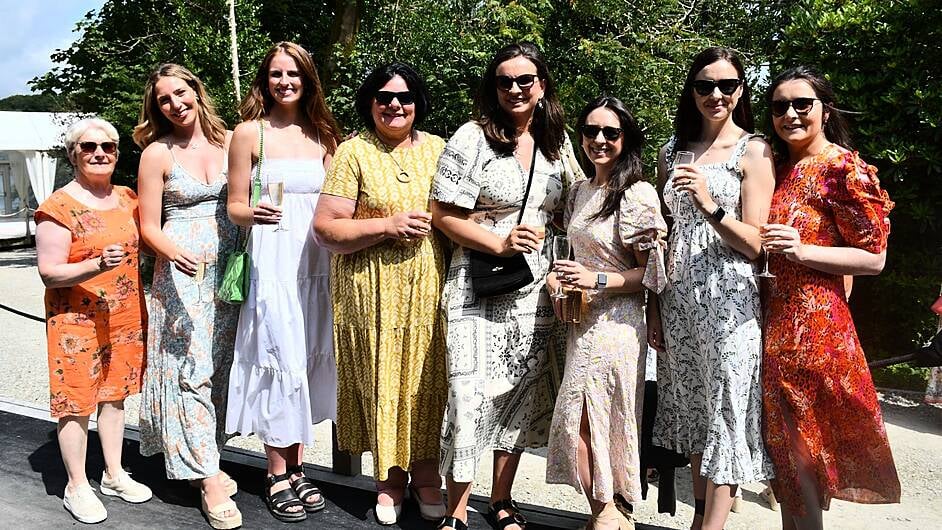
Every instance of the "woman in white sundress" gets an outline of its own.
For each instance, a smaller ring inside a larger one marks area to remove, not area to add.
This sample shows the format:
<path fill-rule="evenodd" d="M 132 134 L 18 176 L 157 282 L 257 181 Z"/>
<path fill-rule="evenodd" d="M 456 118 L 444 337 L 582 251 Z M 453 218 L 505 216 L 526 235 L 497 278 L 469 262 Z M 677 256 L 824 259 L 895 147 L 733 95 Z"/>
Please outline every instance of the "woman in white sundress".
<path fill-rule="evenodd" d="M 759 294 L 752 261 L 761 254 L 758 227 L 767 220 L 774 183 L 774 171 L 769 144 L 754 135 L 748 87 L 740 59 L 727 48 L 708 48 L 695 56 L 681 93 L 673 137 L 659 153 L 658 172 L 665 204 L 673 218 L 667 261 L 669 284 L 660 297 L 661 312 L 658 316 L 655 303 L 648 306 L 649 343 L 660 351 L 657 364 L 658 404 L 652 443 L 690 456 L 695 504 L 692 529 L 722 530 L 733 502 L 737 486 L 769 478 L 774 473 L 762 439 L 761 339 Z M 693 152 L 693 163 L 674 165 L 675 154 L 680 151 Z"/>
<path fill-rule="evenodd" d="M 312 221 L 325 173 L 339 139 L 339 130 L 328 108 L 309 52 L 294 43 L 282 42 L 272 47 L 262 62 L 241 110 L 244 122 L 235 128 L 229 159 L 229 215 L 238 225 L 251 226 L 251 285 L 240 316 L 231 375 L 226 428 L 229 432 L 254 433 L 265 443 L 268 471 L 264 494 L 270 514 L 283 522 L 297 522 L 326 505 L 319 491 L 304 475 L 302 463 L 304 445 L 314 443 L 314 424 L 336 417 L 336 378 L 329 285 L 329 253 L 314 243 Z M 260 163 L 261 197 L 253 197 L 251 182 Z M 276 207 L 278 181 L 283 187 L 283 207 Z"/>

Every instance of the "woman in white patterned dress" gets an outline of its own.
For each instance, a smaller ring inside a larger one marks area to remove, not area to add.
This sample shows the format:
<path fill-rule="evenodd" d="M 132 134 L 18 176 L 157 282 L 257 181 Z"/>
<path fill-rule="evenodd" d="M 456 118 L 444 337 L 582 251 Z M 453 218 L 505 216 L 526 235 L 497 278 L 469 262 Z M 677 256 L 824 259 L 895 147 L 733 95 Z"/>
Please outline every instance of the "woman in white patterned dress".
<path fill-rule="evenodd" d="M 242 524 L 241 514 L 229 498 L 236 492 L 236 483 L 219 469 L 220 451 L 227 438 L 224 427 L 228 385 L 238 313 L 238 308 L 215 298 L 226 258 L 236 247 L 237 230 L 226 215 L 226 152 L 231 134 L 217 115 L 201 81 L 187 69 L 175 64 L 163 64 L 152 73 L 145 86 L 141 119 L 133 134 L 137 144 L 144 149 L 139 166 L 138 185 L 142 240 L 158 254 L 148 307 L 147 364 L 142 392 L 140 418 L 142 456 L 163 453 L 168 479 L 189 480 L 200 485 L 204 512 L 213 528 L 234 528 Z M 205 279 L 197 276 L 198 263 L 203 262 Z"/>
<path fill-rule="evenodd" d="M 593 166 L 588 171 L 592 179 L 576 183 L 568 196 L 566 225 L 575 260 L 557 260 L 546 280 L 547 290 L 552 293 L 562 285 L 592 293 L 587 312 L 578 324 L 570 324 L 564 376 L 553 415 L 547 460 L 547 482 L 568 484 L 585 493 L 591 507 L 593 530 L 630 529 L 634 525 L 615 508 L 614 495 L 619 494 L 630 503 L 642 501 L 639 455 L 639 438 L 647 345 L 644 319 L 645 288 L 658 294 L 666 284 L 663 257 L 666 224 L 660 214 L 660 201 L 654 187 L 643 179 L 641 155 L 644 135 L 622 101 L 605 95 L 585 106 L 576 125 L 582 136 L 582 148 Z M 554 299 L 554 308 L 559 316 L 559 301 Z"/>
<path fill-rule="evenodd" d="M 694 530 L 724 528 L 738 485 L 764 480 L 772 476 L 772 464 L 764 448 L 761 426 L 761 345 L 759 296 L 752 261 L 761 254 L 758 227 L 767 220 L 775 176 L 769 145 L 753 135 L 753 119 L 742 64 L 733 51 L 723 48 L 708 48 L 695 56 L 682 91 L 675 121 L 675 135 L 659 153 L 658 172 L 665 202 L 674 220 L 669 241 L 668 266 L 669 285 L 660 296 L 661 312 L 659 319 L 655 304 L 649 304 L 649 343 L 658 350 L 658 407 L 652 443 L 690 456 L 695 503 Z M 676 151 L 693 151 L 695 163 L 671 166 Z"/>
<path fill-rule="evenodd" d="M 235 128 L 229 159 L 229 216 L 239 225 L 252 227 L 249 247 L 252 264 L 250 290 L 241 310 L 231 375 L 227 421 L 227 432 L 255 433 L 265 445 L 268 473 L 263 496 L 272 515 L 283 522 L 297 522 L 326 505 L 318 489 L 304 476 L 302 461 L 304 445 L 314 443 L 314 424 L 336 417 L 336 378 L 329 285 L 329 253 L 314 242 L 312 221 L 325 173 L 339 139 L 339 130 L 327 106 L 313 62 L 307 51 L 292 42 L 281 42 L 272 47 L 262 62 L 241 110 L 244 122 Z M 270 182 L 283 182 L 283 208 L 250 196 L 253 176 L 260 163 L 262 189 L 267 190 Z"/>
<path fill-rule="evenodd" d="M 492 59 L 486 71 L 477 100 L 478 120 L 462 125 L 448 143 L 440 159 L 431 195 L 433 223 L 457 244 L 444 289 L 442 306 L 447 316 L 447 353 L 448 399 L 442 429 L 440 470 L 448 483 L 448 515 L 440 528 L 465 529 L 467 504 L 478 463 L 484 450 L 495 450 L 489 519 L 499 529 L 522 530 L 526 523 L 510 496 L 517 465 L 523 449 L 545 446 L 560 373 L 553 360 L 562 356 L 562 329 L 554 320 L 548 295 L 542 289 L 548 265 L 542 249 L 542 231 L 558 216 L 561 221 L 566 196 L 574 179 L 582 177 L 563 127 L 564 119 L 542 54 L 530 42 L 505 46 Z M 471 249 L 499 256 L 524 255 L 535 279 L 531 284 L 509 294 L 478 298 L 472 290 L 469 274 L 469 253 Z M 522 205 L 534 149 L 536 153 L 532 187 L 526 205 Z M 526 207 L 522 225 L 516 225 L 519 208 Z M 540 100 L 546 109 L 534 113 Z"/>

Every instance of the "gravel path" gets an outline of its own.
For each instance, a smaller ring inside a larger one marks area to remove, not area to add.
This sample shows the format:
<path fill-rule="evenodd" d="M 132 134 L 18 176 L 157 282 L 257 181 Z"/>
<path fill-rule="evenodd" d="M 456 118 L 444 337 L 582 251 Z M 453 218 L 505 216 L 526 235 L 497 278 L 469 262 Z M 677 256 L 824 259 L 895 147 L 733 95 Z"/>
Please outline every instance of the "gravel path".
<path fill-rule="evenodd" d="M 933 530 L 942 526 L 942 408 L 922 404 L 918 396 L 893 393 L 881 396 L 886 425 L 903 488 L 902 504 L 867 506 L 835 501 L 825 519 L 827 527 L 832 529 Z M 47 406 L 48 382 L 43 324 L 0 310 L 0 392 L 0 396 Z M 36 271 L 34 250 L 0 251 L 0 303 L 36 315 L 43 315 L 43 287 Z M 569 487 L 544 484 L 545 452 L 536 452 L 523 455 L 515 487 L 515 495 L 518 501 L 580 512 L 587 510 L 583 496 Z M 656 488 L 652 488 L 648 500 L 635 509 L 640 522 L 665 528 L 687 528 L 693 512 L 688 468 L 679 471 L 677 477 L 678 513 L 675 517 L 656 513 Z M 727 525 L 728 530 L 780 529 L 779 514 L 770 510 L 757 495 L 763 486 L 755 484 L 745 487 L 742 512 L 732 514 Z M 306 462 L 330 466 L 330 425 L 325 422 L 317 427 L 318 443 L 306 450 Z M 487 458 L 480 466 L 475 493 L 488 494 L 491 462 Z M 231 442 L 235 446 L 261 451 L 261 444 L 253 437 L 238 437 Z M 138 399 L 134 397 L 127 401 L 128 424 L 137 424 Z M 369 475 L 372 471 L 372 462 L 368 454 L 363 457 L 363 470 Z"/>

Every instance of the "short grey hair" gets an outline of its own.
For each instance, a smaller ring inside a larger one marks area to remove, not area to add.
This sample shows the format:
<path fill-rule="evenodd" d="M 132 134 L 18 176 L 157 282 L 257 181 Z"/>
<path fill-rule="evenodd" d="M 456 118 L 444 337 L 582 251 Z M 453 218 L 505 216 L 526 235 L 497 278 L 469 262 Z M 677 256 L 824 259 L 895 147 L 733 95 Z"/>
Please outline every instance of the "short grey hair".
<path fill-rule="evenodd" d="M 81 137 L 87 132 L 92 129 L 98 129 L 105 133 L 108 138 L 116 143 L 119 143 L 119 135 L 115 127 L 109 121 L 95 117 L 82 119 L 72 124 L 64 135 L 65 147 L 71 159 L 75 147 Z"/>

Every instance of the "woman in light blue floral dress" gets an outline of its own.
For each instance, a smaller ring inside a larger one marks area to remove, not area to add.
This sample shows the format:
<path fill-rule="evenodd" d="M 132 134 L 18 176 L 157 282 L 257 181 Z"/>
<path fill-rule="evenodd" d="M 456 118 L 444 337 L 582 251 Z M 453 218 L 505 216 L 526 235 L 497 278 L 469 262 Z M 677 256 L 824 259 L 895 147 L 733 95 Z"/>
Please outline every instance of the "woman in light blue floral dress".
<path fill-rule="evenodd" d="M 139 201 L 141 205 L 142 239 L 158 254 L 148 308 L 147 367 L 144 378 L 140 416 L 142 455 L 163 453 L 168 478 L 189 480 L 201 483 L 203 509 L 213 528 L 234 528 L 241 524 L 241 515 L 230 499 L 237 485 L 219 469 L 220 449 L 226 440 L 224 415 L 239 307 L 229 305 L 216 298 L 217 287 L 222 278 L 226 259 L 236 246 L 237 229 L 228 219 L 226 208 L 226 151 L 230 134 L 216 114 L 199 80 L 186 69 L 177 65 L 163 65 L 152 74 L 146 86 L 141 121 L 134 133 L 134 140 L 144 149 L 139 168 Z"/>

